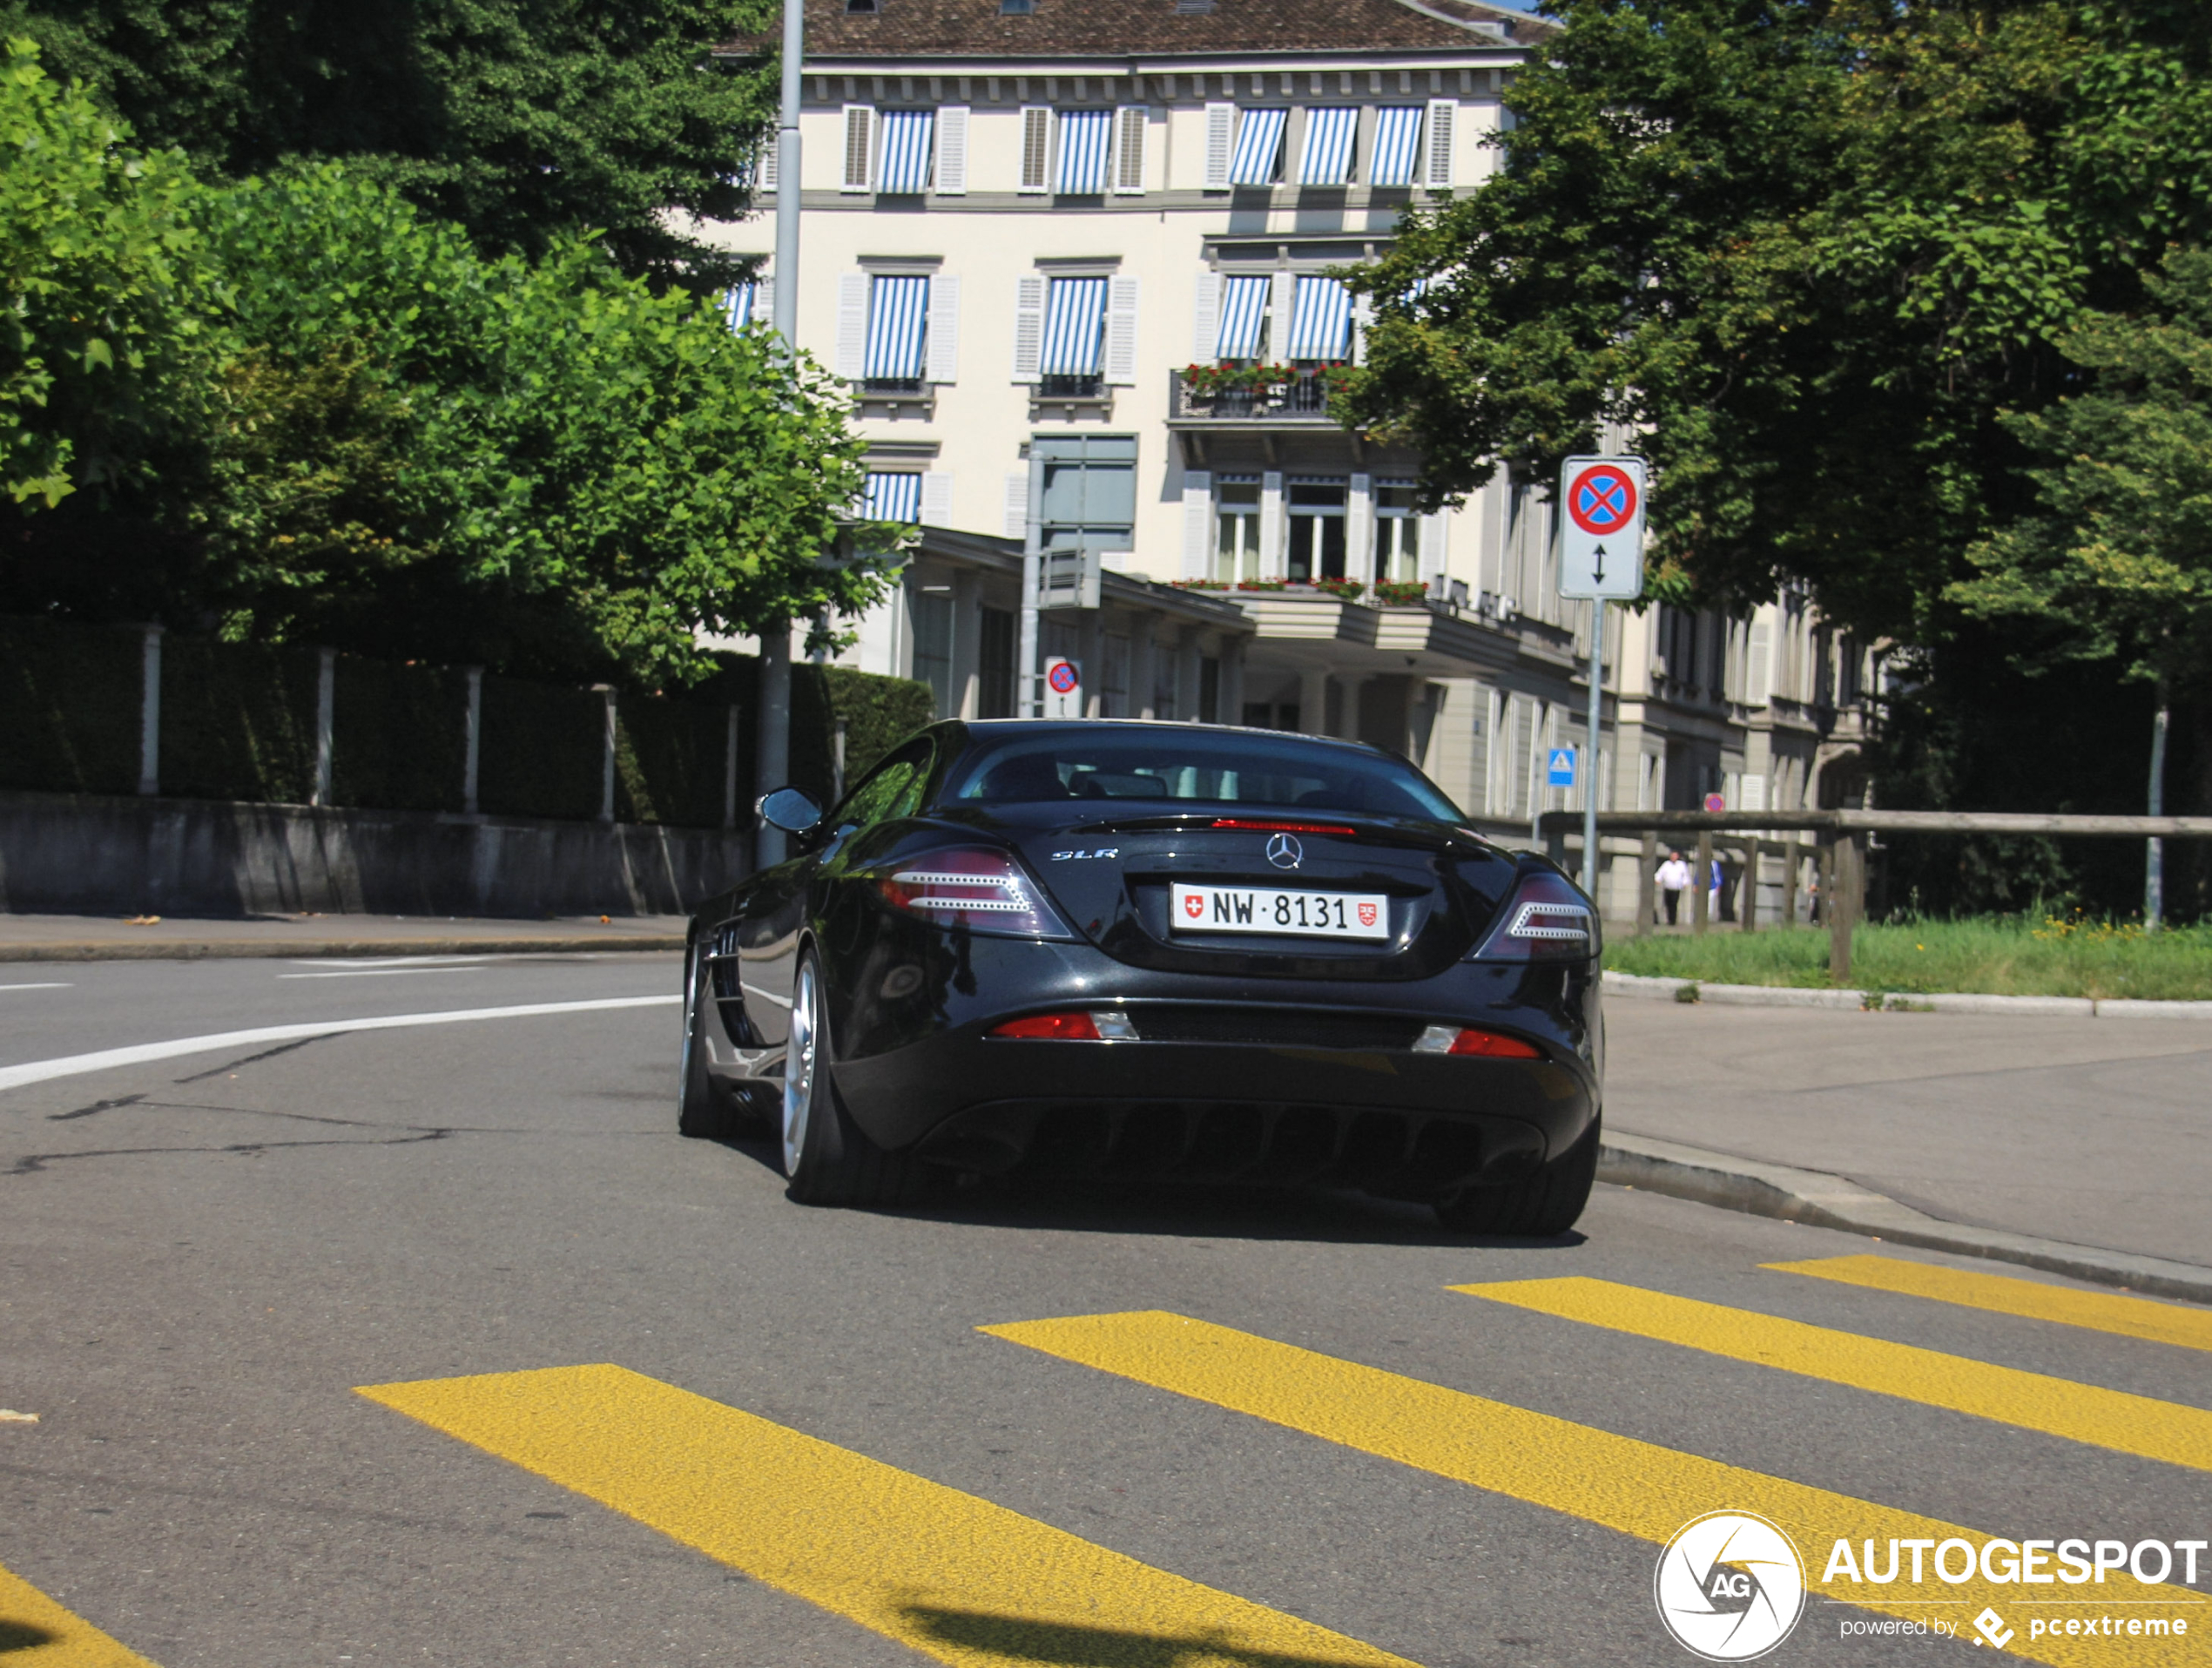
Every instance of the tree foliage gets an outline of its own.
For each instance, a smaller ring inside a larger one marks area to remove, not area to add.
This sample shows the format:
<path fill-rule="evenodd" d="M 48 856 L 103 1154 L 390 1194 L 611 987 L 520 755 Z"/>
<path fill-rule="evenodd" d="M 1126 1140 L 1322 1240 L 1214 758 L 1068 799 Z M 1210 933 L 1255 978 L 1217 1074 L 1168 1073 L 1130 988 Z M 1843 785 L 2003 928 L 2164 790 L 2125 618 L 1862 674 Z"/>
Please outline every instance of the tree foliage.
<path fill-rule="evenodd" d="M 624 271 L 706 290 L 726 282 L 732 259 L 692 238 L 666 211 L 725 219 L 743 212 L 743 168 L 773 106 L 765 69 L 711 57 L 713 44 L 759 30 L 771 10 L 760 0 L 411 0 L 411 3 L 341 6 L 321 0 L 9 0 L 0 6 L 0 31 L 37 39 L 57 74 L 90 90 L 153 148 L 179 147 L 204 173 L 240 179 L 300 158 L 344 158 L 362 175 L 393 185 L 420 208 L 464 224 L 482 252 L 541 256 L 577 231 L 599 229 Z"/>
<path fill-rule="evenodd" d="M 1362 276 L 1380 312 L 1344 408 L 1351 422 L 1420 447 L 1433 496 L 1461 495 L 1502 466 L 1539 481 L 1611 428 L 1652 459 L 1654 547 L 1669 577 L 1710 598 L 1764 596 L 1785 575 L 1811 582 L 1828 614 L 1869 633 L 1931 638 L 1966 548 L 2030 502 L 2019 442 L 2000 412 L 2039 409 L 2060 390 L 2066 369 L 2054 344 L 2088 307 L 2128 307 L 2168 241 L 2202 236 L 2212 212 L 2212 104 L 2201 5 L 1963 0 L 1557 0 L 1563 29 L 1510 91 L 1501 175 L 1480 192 L 1408 217 L 1395 252 Z"/>
<path fill-rule="evenodd" d="M 2157 274 L 2146 275 L 2146 305 L 2134 314 L 2090 313 L 2058 343 L 2068 361 L 2085 373 L 2086 386 L 2042 409 L 2014 415 L 2009 427 L 2039 461 L 2030 474 L 2039 490 L 2036 506 L 1969 551 L 1975 574 L 1952 585 L 1950 596 L 1975 617 L 2013 625 L 2028 644 L 2054 658 L 2117 660 L 2132 676 L 2169 685 L 2201 681 L 2212 668 L 2212 250 L 2175 249 Z"/>
<path fill-rule="evenodd" d="M 808 361 L 786 361 L 761 333 L 732 333 L 717 307 L 621 273 L 597 239 L 556 240 L 541 259 L 480 254 L 462 227 L 421 214 L 391 186 L 334 163 L 293 166 L 233 185 L 196 185 L 177 154 L 132 152 L 77 93 L 57 94 L 25 55 L 0 85 L 0 130 L 29 136 L 0 157 L 0 217 L 17 228 L 7 280 L 19 352 L 0 403 L 17 508 L 0 545 L 0 608 L 219 627 L 233 638 L 293 641 L 555 675 L 621 675 L 647 685 L 705 674 L 700 633 L 745 633 L 780 617 L 857 612 L 879 593 L 878 561 L 824 564 L 863 484 L 861 450 L 830 383 Z"/>

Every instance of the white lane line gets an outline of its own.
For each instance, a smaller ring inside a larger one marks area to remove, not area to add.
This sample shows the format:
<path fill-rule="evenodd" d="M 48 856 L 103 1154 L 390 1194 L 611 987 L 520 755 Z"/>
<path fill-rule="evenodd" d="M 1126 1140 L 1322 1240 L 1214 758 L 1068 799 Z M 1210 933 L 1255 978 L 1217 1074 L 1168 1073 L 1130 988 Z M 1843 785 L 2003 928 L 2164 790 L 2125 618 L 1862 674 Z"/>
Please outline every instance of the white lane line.
<path fill-rule="evenodd" d="M 487 952 L 468 955 L 403 956 L 368 957 L 293 958 L 291 965 L 299 967 L 379 969 L 453 964 L 481 964 L 490 958 Z"/>
<path fill-rule="evenodd" d="M 749 983 L 743 983 L 740 988 L 745 991 L 761 997 L 788 1010 L 793 1005 L 790 1000 Z"/>
<path fill-rule="evenodd" d="M 37 982 L 4 984 L 0 984 L 0 990 L 29 989 L 42 989 L 73 988 L 71 982 Z"/>
<path fill-rule="evenodd" d="M 469 972 L 482 970 L 480 964 L 447 967 L 362 968 L 336 971 L 280 974 L 274 976 L 280 980 L 320 979 Z"/>
<path fill-rule="evenodd" d="M 244 1030 L 118 1048 L 0 1068 L 0 1091 L 57 1078 L 219 1050 L 342 1033 L 680 1003 L 681 994 L 669 994 L 333 1020 Z"/>

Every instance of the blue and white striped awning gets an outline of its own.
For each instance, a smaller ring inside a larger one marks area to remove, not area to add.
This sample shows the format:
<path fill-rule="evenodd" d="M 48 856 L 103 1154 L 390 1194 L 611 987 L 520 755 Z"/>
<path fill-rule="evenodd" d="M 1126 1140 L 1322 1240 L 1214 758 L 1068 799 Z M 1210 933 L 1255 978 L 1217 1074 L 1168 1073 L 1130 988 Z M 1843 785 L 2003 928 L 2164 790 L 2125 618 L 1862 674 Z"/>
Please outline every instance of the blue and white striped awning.
<path fill-rule="evenodd" d="M 1288 112 L 1285 108 L 1252 108 L 1241 111 L 1229 177 L 1231 185 L 1265 185 L 1274 183 L 1278 176 L 1284 132 Z"/>
<path fill-rule="evenodd" d="M 1349 356 L 1353 303 L 1352 294 L 1334 278 L 1300 275 L 1297 280 L 1292 318 L 1285 356 L 1291 359 L 1342 359 Z"/>
<path fill-rule="evenodd" d="M 863 519 L 917 525 L 920 520 L 921 476 L 917 472 L 870 472 L 867 476 L 862 512 Z"/>
<path fill-rule="evenodd" d="M 752 322 L 758 287 L 754 281 L 748 280 L 734 286 L 724 293 L 722 300 L 723 308 L 732 331 L 744 330 Z"/>
<path fill-rule="evenodd" d="M 1217 356 L 1224 360 L 1256 358 L 1259 354 L 1271 281 L 1266 276 L 1230 276 L 1223 285 Z"/>
<path fill-rule="evenodd" d="M 863 376 L 871 380 L 916 380 L 923 375 L 929 279 L 926 276 L 899 276 L 878 274 L 873 277 L 870 290 Z"/>
<path fill-rule="evenodd" d="M 1039 373 L 1046 376 L 1095 376 L 1100 372 L 1108 280 L 1103 277 L 1055 278 L 1051 281 Z"/>
<path fill-rule="evenodd" d="M 1307 185 L 1340 185 L 1351 182 L 1359 119 L 1358 107 L 1315 107 L 1307 111 L 1299 169 L 1299 182 Z"/>
<path fill-rule="evenodd" d="M 1414 182 L 1423 111 L 1420 106 L 1379 108 L 1368 173 L 1368 183 L 1373 186 L 1409 186 Z"/>
<path fill-rule="evenodd" d="M 1058 117 L 1059 143 L 1055 192 L 1066 194 L 1096 194 L 1106 192 L 1113 117 L 1111 111 L 1082 109 L 1062 111 Z"/>
<path fill-rule="evenodd" d="M 930 110 L 893 109 L 881 113 L 881 156 L 877 190 L 887 193 L 920 193 L 928 189 L 934 111 Z"/>

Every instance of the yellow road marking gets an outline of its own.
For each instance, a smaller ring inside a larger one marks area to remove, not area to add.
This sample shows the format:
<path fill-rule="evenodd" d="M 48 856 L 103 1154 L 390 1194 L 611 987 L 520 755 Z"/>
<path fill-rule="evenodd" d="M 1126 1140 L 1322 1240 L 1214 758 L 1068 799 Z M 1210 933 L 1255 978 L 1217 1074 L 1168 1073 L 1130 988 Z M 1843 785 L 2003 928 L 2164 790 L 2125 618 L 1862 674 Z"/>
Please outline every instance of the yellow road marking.
<path fill-rule="evenodd" d="M 1764 1265 L 1765 1268 L 2017 1316 L 2202 1350 L 2212 1350 L 2212 1310 L 2180 1307 L 2139 1297 L 2051 1286 L 2018 1278 L 1977 1273 L 1878 1255 L 1851 1256 Z"/>
<path fill-rule="evenodd" d="M 596 1365 L 362 1388 L 358 1393 L 608 1506 L 732 1566 L 945 1663 L 965 1668 L 1008 1668 L 1009 1664 L 1171 1665 L 1176 1668 L 1413 1668 L 1403 1659 L 1301 1619 L 1163 1571 L 988 1502 L 614 1365 Z"/>
<path fill-rule="evenodd" d="M 1807 1559 L 1810 1590 L 1862 1609 L 1914 1620 L 1970 1618 L 1988 1604 L 2013 1617 L 2013 1653 L 2064 1667 L 2144 1663 L 2144 1639 L 2029 1638 L 2018 1620 L 2022 1588 L 1975 1577 L 1954 1586 L 1929 1580 L 1924 1589 L 1945 1604 L 1918 1604 L 1884 1587 L 1819 1579 L 1833 1541 L 1909 1539 L 1967 1539 L 1978 1551 L 1987 1536 L 1949 1523 L 1670 1449 L 1173 1313 L 1145 1311 L 984 1327 L 982 1331 L 1060 1358 L 1245 1414 L 1662 1544 L 1693 1517 L 1723 1507 L 1759 1513 L 1783 1526 Z M 2126 1616 L 2176 1615 L 2190 1619 L 2188 1636 L 2159 1640 L 2160 1664 L 2212 1664 L 2212 1610 L 2189 1588 L 2137 1585 L 2130 1576 L 2120 1590 L 2133 1602 Z M 2102 1597 L 2110 1589 L 2052 1588 L 2056 1596 Z M 1820 1625 L 1817 1609 L 1801 1625 Z"/>
<path fill-rule="evenodd" d="M 5 1569 L 0 1566 L 0 1654 L 11 1668 L 154 1668 L 154 1665 L 99 1631 Z"/>
<path fill-rule="evenodd" d="M 1449 1289 L 1584 1323 L 2059 1436 L 2068 1440 L 2199 1469 L 2212 1469 L 2212 1412 L 1921 1348 L 1595 1279 L 1571 1277 L 1456 1286 Z"/>

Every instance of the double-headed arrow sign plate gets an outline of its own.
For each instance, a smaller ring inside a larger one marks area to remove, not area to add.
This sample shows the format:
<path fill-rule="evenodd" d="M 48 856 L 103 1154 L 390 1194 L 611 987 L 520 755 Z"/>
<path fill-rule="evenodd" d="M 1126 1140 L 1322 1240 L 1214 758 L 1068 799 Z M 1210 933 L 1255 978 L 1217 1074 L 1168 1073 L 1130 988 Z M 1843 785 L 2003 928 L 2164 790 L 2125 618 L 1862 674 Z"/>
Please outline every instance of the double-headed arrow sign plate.
<path fill-rule="evenodd" d="M 1583 456 L 1567 459 L 1561 479 L 1561 538 L 1559 594 L 1562 598 L 1632 601 L 1641 594 L 1643 584 L 1644 467 L 1640 458 Z"/>

